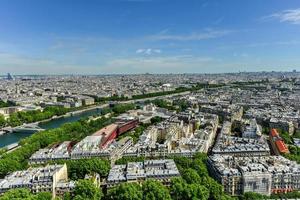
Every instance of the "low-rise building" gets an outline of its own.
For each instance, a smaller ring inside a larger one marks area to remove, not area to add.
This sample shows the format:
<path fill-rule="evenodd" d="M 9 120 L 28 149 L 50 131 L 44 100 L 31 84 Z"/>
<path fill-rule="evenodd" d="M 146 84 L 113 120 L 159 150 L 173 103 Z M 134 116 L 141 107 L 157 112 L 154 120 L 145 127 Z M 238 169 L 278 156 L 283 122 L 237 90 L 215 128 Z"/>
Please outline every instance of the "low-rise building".
<path fill-rule="evenodd" d="M 266 140 L 263 137 L 249 138 L 240 137 L 232 136 L 231 131 L 231 122 L 225 121 L 222 128 L 220 133 L 212 150 L 212 153 L 215 154 L 230 155 L 239 157 L 256 156 L 266 156 L 270 155 L 270 149 L 268 145 Z"/>
<path fill-rule="evenodd" d="M 49 148 L 47 148 L 41 149 L 36 152 L 30 157 L 29 162 L 33 164 L 38 164 L 43 163 L 54 160 L 69 159 L 70 159 L 71 146 L 71 142 L 70 141 L 66 141 L 60 144 L 56 145 L 55 145 Z"/>
<path fill-rule="evenodd" d="M 174 161 L 170 159 L 165 160 L 146 160 L 143 162 L 130 162 L 124 165 L 117 165 L 113 166 L 109 173 L 106 184 L 107 184 L 107 187 L 111 187 L 123 182 L 135 182 L 140 183 L 146 180 L 151 178 L 159 181 L 165 184 L 169 184 L 172 178 L 181 176 L 179 172 Z"/>

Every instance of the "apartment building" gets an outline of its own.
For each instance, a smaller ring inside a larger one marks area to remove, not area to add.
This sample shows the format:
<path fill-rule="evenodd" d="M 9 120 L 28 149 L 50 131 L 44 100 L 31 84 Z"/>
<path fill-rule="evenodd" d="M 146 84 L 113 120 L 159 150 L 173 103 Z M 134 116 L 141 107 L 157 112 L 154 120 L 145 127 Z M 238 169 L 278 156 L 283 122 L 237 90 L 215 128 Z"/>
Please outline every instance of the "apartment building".
<path fill-rule="evenodd" d="M 33 193 L 44 192 L 51 192 L 54 198 L 57 194 L 61 194 L 63 188 L 63 191 L 69 191 L 73 189 L 76 185 L 71 181 L 69 183 L 68 178 L 67 167 L 65 163 L 64 165 L 48 165 L 44 167 L 34 168 L 30 168 L 26 170 L 22 171 L 17 171 L 7 175 L 4 179 L 0 180 L 0 194 L 14 188 L 26 188 L 30 189 Z M 62 187 L 64 185 L 67 187 Z"/>
<path fill-rule="evenodd" d="M 174 161 L 170 159 L 164 160 L 146 160 L 142 162 L 130 162 L 124 165 L 117 165 L 113 166 L 109 173 L 106 183 L 107 187 L 112 187 L 120 183 L 125 182 L 134 182 L 141 183 L 148 179 L 154 179 L 159 181 L 167 185 L 169 184 L 172 178 L 181 176 L 179 172 Z"/>

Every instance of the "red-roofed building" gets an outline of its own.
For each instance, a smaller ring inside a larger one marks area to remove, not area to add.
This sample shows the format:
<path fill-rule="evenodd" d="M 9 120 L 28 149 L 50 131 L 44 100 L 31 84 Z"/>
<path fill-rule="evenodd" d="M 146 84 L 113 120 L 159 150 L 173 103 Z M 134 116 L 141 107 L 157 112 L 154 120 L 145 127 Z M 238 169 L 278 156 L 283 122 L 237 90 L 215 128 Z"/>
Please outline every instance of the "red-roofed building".
<path fill-rule="evenodd" d="M 274 154 L 278 155 L 282 154 L 289 153 L 288 147 L 287 146 L 283 140 L 279 135 L 276 129 L 271 129 L 270 132 L 269 138 Z"/>
<path fill-rule="evenodd" d="M 271 129 L 270 134 L 272 137 L 278 137 L 279 135 L 276 129 Z"/>
<path fill-rule="evenodd" d="M 282 140 L 276 140 L 275 143 L 277 148 L 280 153 L 289 153 L 288 147 L 286 145 Z"/>
<path fill-rule="evenodd" d="M 109 125 L 101 129 L 92 135 L 95 136 L 102 136 L 101 147 L 104 148 L 117 137 L 117 130 L 118 126 L 116 124 L 113 124 Z"/>

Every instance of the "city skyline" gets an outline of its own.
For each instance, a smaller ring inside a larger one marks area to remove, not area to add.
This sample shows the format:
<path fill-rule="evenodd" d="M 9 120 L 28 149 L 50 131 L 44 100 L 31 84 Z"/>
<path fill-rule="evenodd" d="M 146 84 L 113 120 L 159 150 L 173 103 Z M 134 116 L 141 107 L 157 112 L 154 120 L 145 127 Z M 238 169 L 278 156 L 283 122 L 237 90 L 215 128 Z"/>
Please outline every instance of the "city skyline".
<path fill-rule="evenodd" d="M 300 70 L 300 33 L 300 4 L 296 1 L 272 1 L 272 3 L 259 1 L 243 2 L 233 0 L 228 2 L 216 1 L 198 1 L 140 0 L 88 1 L 42 1 L 31 0 L 26 2 L 17 0 L 10 1 L 2 0 L 0 8 L 0 43 L 0 74 L 5 74 L 9 72 L 13 74 L 119 74 L 152 73 L 217 73 L 247 71 L 285 71 Z"/>

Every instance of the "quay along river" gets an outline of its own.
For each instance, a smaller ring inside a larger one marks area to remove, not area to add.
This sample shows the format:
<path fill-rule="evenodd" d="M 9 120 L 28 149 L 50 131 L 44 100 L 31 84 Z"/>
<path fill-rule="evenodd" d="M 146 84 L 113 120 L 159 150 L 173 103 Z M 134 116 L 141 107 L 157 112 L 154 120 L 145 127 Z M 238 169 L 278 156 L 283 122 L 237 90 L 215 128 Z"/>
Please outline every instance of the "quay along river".
<path fill-rule="evenodd" d="M 66 123 L 74 122 L 80 120 L 80 119 L 89 117 L 94 115 L 98 115 L 102 113 L 100 108 L 96 108 L 94 109 L 88 110 L 68 116 L 56 118 L 45 122 L 39 123 L 39 127 L 40 127 L 47 130 L 50 129 L 57 128 Z M 30 136 L 30 135 L 34 133 L 22 132 L 14 133 L 9 133 L 1 135 L 0 136 L 0 148 L 4 147 L 11 144 L 16 143 L 23 138 Z"/>

